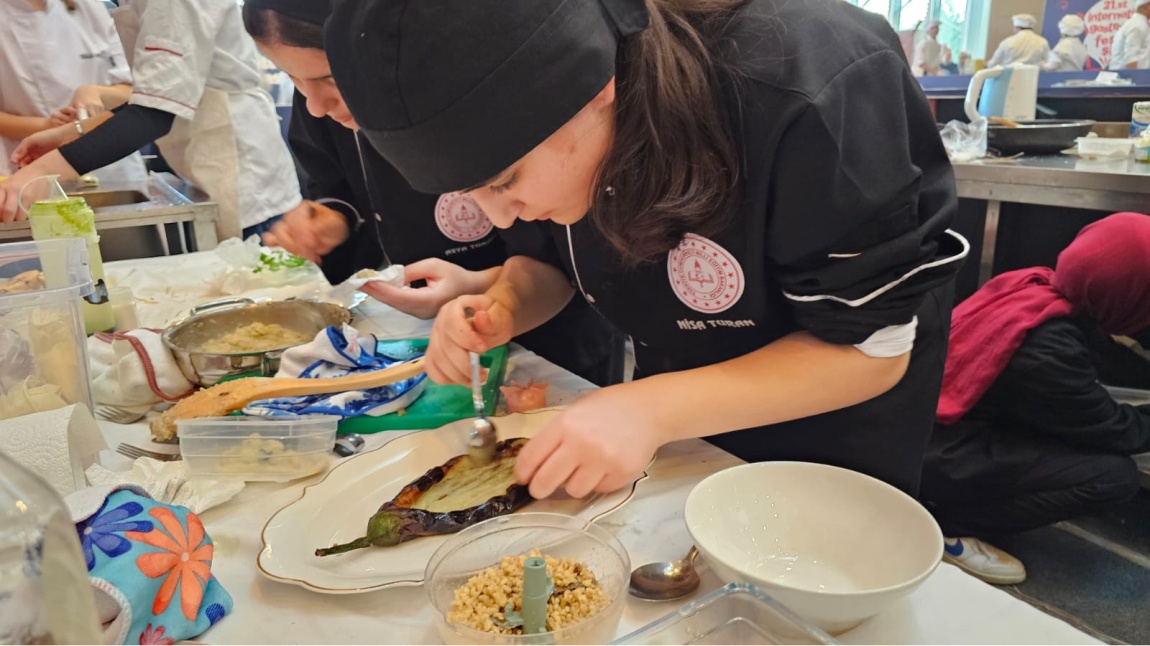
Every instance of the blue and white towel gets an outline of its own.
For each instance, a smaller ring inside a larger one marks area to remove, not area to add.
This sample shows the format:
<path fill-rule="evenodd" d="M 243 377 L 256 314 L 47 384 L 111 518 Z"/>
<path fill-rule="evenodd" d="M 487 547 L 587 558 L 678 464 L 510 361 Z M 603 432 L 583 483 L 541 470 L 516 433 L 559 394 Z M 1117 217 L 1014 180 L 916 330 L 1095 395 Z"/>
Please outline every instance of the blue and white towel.
<path fill-rule="evenodd" d="M 380 370 L 416 357 L 393 358 L 382 355 L 377 351 L 378 341 L 374 335 L 356 338 L 354 329 L 346 325 L 342 328 L 329 327 L 319 333 L 313 341 L 287 350 L 283 355 L 277 377 L 326 378 Z M 281 398 L 257 401 L 244 408 L 244 414 L 265 416 L 318 414 L 337 415 L 344 418 L 363 415 L 382 416 L 410 406 L 422 393 L 427 383 L 427 375 L 423 373 L 413 378 L 382 387 L 334 394 Z"/>

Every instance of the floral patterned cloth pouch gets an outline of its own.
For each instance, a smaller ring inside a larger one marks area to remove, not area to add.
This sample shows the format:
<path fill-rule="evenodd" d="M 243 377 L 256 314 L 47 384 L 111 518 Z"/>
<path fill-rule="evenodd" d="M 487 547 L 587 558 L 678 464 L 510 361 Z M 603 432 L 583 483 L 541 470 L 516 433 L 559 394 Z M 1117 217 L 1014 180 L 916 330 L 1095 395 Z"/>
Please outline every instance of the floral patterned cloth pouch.
<path fill-rule="evenodd" d="M 66 500 L 72 513 L 97 599 L 97 610 L 103 623 L 105 644 L 171 644 L 198 636 L 232 610 L 232 598 L 211 573 L 214 546 L 198 517 L 185 508 L 153 501 L 141 488 L 130 486 L 107 486 L 86 489 L 70 495 Z"/>

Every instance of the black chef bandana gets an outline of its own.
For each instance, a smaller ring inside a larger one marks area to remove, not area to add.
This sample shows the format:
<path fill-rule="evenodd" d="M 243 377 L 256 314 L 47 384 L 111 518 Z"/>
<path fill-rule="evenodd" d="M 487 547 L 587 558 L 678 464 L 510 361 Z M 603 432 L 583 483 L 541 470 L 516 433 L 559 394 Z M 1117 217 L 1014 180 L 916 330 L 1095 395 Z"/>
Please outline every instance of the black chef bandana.
<path fill-rule="evenodd" d="M 340 92 L 361 129 L 375 148 L 399 170 L 415 190 L 433 194 L 472 188 L 498 175 L 564 125 L 605 87 L 615 72 L 616 51 L 620 40 L 645 29 L 650 20 L 643 0 L 337 0 L 325 29 L 326 52 Z"/>
<path fill-rule="evenodd" d="M 331 13 L 331 8 L 329 0 L 245 0 L 245 6 L 251 6 L 260 9 L 268 10 L 314 25 L 322 26 Z"/>

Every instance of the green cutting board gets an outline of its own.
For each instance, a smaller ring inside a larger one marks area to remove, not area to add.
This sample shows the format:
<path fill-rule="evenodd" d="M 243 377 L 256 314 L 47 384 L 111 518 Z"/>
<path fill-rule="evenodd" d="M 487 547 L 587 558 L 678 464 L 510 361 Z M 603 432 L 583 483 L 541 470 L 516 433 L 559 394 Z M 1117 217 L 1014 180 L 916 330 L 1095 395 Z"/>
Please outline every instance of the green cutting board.
<path fill-rule="evenodd" d="M 340 425 L 338 432 L 342 434 L 354 433 L 369 434 L 385 431 L 427 429 L 436 428 L 457 420 L 473 417 L 475 412 L 469 387 L 457 385 L 439 385 L 429 381 L 423 393 L 402 415 L 397 412 L 378 417 L 362 416 L 345 419 Z M 501 346 L 493 349 L 481 356 L 481 365 L 489 370 L 483 390 L 486 415 L 493 415 L 498 399 L 498 388 L 504 376 L 508 354 L 508 346 Z M 425 351 L 428 343 L 427 339 L 408 339 L 391 341 L 380 341 L 377 347 L 379 353 L 393 359 L 406 360 Z"/>
<path fill-rule="evenodd" d="M 428 380 L 424 392 L 402 415 L 395 413 L 377 417 L 363 416 L 348 418 L 340 422 L 338 434 L 371 434 L 385 431 L 433 429 L 461 419 L 473 417 L 475 412 L 469 387 L 456 385 L 439 385 Z M 488 369 L 488 377 L 482 389 L 486 415 L 493 415 L 498 401 L 498 388 L 504 376 L 509 351 L 507 346 L 500 346 L 481 355 L 481 365 Z M 428 340 L 424 338 L 378 341 L 377 352 L 395 360 L 407 360 L 426 351 Z M 226 378 L 221 381 L 260 375 L 257 372 Z"/>

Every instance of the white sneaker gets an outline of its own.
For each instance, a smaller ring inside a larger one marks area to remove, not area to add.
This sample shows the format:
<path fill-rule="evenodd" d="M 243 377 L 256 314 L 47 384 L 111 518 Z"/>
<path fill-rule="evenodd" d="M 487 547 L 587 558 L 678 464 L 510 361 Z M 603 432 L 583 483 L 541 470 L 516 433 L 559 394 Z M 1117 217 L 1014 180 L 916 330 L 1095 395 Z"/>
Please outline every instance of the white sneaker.
<path fill-rule="evenodd" d="M 1025 567 L 1017 558 L 974 537 L 945 538 L 943 560 L 988 583 L 999 585 L 1021 584 L 1026 578 Z"/>

